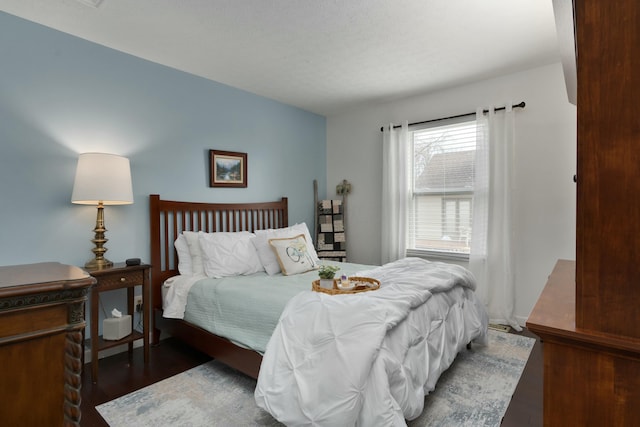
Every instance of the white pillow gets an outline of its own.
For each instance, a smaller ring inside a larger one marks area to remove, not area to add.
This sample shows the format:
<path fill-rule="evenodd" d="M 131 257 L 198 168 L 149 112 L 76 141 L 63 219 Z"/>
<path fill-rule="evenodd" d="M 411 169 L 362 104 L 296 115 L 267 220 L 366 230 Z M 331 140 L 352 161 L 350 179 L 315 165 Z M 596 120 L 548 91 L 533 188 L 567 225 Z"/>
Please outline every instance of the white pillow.
<path fill-rule="evenodd" d="M 204 270 L 201 251 L 200 246 L 198 239 L 198 232 L 188 231 L 184 231 L 183 234 L 186 238 L 189 249 L 191 261 L 191 265 L 192 275 L 204 274 Z"/>
<path fill-rule="evenodd" d="M 254 231 L 256 236 L 252 241 L 258 253 L 258 255 L 267 274 L 272 275 L 276 274 L 281 271 L 276 255 L 269 243 L 269 239 L 280 238 L 290 238 L 295 237 L 300 234 L 303 234 L 307 243 L 307 251 L 314 263 L 319 264 L 320 261 L 313 246 L 313 242 L 308 229 L 305 223 L 301 223 L 285 228 L 278 229 L 258 230 Z"/>
<path fill-rule="evenodd" d="M 193 275 L 192 265 L 190 252 L 186 237 L 182 233 L 178 235 L 178 236 L 174 243 L 178 258 L 178 270 L 181 275 L 189 276 Z"/>
<path fill-rule="evenodd" d="M 284 275 L 292 275 L 306 272 L 315 269 L 317 266 L 315 260 L 313 260 L 308 251 L 308 246 L 304 234 L 301 234 L 292 238 L 279 238 L 269 239 L 269 243 L 276 254 L 279 265 Z"/>
<path fill-rule="evenodd" d="M 199 233 L 199 240 L 202 256 L 204 272 L 208 277 L 217 278 L 232 276 L 253 274 L 264 270 L 254 246 L 251 241 L 255 234 L 245 231 L 241 232 L 229 232 Z"/>

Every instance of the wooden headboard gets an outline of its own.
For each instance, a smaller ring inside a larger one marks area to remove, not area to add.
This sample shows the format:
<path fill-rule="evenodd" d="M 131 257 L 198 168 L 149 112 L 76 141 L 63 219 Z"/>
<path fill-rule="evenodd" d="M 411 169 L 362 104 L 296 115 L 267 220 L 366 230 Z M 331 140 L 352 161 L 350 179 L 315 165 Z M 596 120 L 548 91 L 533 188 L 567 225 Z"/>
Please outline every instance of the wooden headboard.
<path fill-rule="evenodd" d="M 285 196 L 278 201 L 251 203 L 208 203 L 161 200 L 159 195 L 153 194 L 150 197 L 150 223 L 152 304 L 152 308 L 162 308 L 162 297 L 161 288 L 164 281 L 169 278 L 178 274 L 178 261 L 173 242 L 182 231 L 224 232 L 253 231 L 263 229 L 288 227 L 288 200 Z"/>

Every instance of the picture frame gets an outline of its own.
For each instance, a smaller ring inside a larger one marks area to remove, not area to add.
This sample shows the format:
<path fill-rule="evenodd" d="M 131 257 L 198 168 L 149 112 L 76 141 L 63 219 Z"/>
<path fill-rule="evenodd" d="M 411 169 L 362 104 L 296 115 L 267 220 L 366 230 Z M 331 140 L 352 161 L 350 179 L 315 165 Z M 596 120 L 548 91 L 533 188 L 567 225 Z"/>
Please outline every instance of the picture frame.
<path fill-rule="evenodd" d="M 210 150 L 210 187 L 226 187 L 247 188 L 247 153 L 214 150 Z"/>

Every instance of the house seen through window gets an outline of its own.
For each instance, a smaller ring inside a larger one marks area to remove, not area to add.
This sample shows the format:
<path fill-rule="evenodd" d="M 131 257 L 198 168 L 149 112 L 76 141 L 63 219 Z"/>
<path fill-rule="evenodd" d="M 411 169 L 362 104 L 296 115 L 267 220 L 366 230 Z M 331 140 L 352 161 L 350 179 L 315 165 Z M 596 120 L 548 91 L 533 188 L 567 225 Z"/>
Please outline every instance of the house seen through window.
<path fill-rule="evenodd" d="M 409 215 L 408 255 L 439 255 L 455 257 L 467 257 L 470 249 L 474 182 L 474 167 L 476 143 L 476 121 L 472 120 L 411 131 L 412 150 L 413 154 L 411 200 Z"/>

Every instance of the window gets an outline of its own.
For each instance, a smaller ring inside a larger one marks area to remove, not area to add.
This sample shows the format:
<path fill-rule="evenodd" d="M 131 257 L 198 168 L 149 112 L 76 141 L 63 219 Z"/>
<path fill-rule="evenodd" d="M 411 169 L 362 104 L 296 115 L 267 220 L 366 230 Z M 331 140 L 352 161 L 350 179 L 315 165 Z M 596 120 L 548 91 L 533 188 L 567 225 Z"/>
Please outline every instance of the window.
<path fill-rule="evenodd" d="M 426 128 L 411 131 L 412 169 L 411 205 L 409 209 L 408 246 L 407 255 L 418 256 L 423 255 L 467 258 L 469 253 L 472 223 L 474 168 L 476 141 L 476 121 L 472 120 Z"/>

